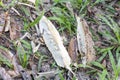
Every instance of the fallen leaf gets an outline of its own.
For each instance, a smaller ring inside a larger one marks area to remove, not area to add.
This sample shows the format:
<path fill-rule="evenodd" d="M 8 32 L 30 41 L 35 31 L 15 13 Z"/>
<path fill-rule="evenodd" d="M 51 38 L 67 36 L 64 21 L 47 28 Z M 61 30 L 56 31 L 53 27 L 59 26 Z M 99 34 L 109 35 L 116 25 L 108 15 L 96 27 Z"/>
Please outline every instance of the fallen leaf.
<path fill-rule="evenodd" d="M 94 42 L 93 42 L 91 34 L 89 30 L 89 28 L 86 21 L 85 20 L 80 18 L 81 17 L 76 16 L 77 24 L 77 36 L 78 48 L 81 55 L 82 62 L 83 64 L 90 63 L 92 61 L 94 61 L 96 56 L 95 55 L 95 51 L 93 47 L 94 46 Z"/>
<path fill-rule="evenodd" d="M 70 41 L 68 48 L 68 51 L 71 58 L 73 62 L 77 62 L 78 54 L 77 49 L 78 51 L 78 49 L 77 45 L 78 47 L 77 42 L 77 38 L 74 36 Z"/>
<path fill-rule="evenodd" d="M 67 51 L 63 44 L 62 40 L 58 32 L 52 23 L 44 16 L 43 16 L 40 21 L 39 23 L 39 27 L 41 32 L 46 45 L 51 53 L 56 62 L 60 67 L 64 67 L 71 71 L 71 70 L 70 66 L 71 62 L 70 56 L 69 56 Z"/>
<path fill-rule="evenodd" d="M 43 76 L 48 79 L 51 77 L 55 76 L 60 72 L 58 71 L 48 71 L 50 72 L 46 72 L 38 73 L 38 76 L 35 77 L 36 80 L 40 80 Z"/>
<path fill-rule="evenodd" d="M 20 27 L 19 27 L 14 19 L 15 18 L 11 18 L 10 26 L 11 24 L 10 31 L 10 36 L 11 40 L 14 40 L 20 37 Z"/>
<path fill-rule="evenodd" d="M 7 11 L 6 13 L 5 24 L 4 28 L 5 26 L 5 32 L 9 31 L 10 27 L 10 17 Z"/>
<path fill-rule="evenodd" d="M 38 48 L 39 50 L 40 44 L 39 42 L 38 45 L 35 45 L 35 44 L 32 40 L 31 43 L 33 53 L 37 52 Z"/>
<path fill-rule="evenodd" d="M 7 73 L 12 77 L 18 76 L 14 70 L 8 70 Z"/>
<path fill-rule="evenodd" d="M 37 0 L 29 0 L 27 1 L 31 2 L 35 4 L 35 1 Z"/>
<path fill-rule="evenodd" d="M 15 55 L 14 55 L 7 49 L 1 46 L 0 47 L 0 53 L 2 57 L 3 55 L 3 59 L 4 58 L 10 62 L 10 64 L 12 64 L 15 72 L 17 76 L 19 74 L 18 71 L 16 59 Z"/>
<path fill-rule="evenodd" d="M 0 33 L 9 31 L 10 27 L 10 17 L 8 13 L 9 12 L 5 12 L 5 13 L 0 14 Z"/>
<path fill-rule="evenodd" d="M 4 68 L 0 67 L 0 78 L 1 76 L 0 80 L 2 77 L 2 80 L 12 80 L 11 76 L 10 76 Z"/>

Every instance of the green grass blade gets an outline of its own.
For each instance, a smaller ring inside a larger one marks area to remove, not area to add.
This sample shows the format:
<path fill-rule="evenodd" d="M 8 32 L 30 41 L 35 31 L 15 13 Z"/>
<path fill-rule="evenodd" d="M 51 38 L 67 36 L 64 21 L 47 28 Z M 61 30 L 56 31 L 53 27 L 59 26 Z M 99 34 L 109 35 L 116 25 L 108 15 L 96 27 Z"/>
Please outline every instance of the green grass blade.
<path fill-rule="evenodd" d="M 101 72 L 103 73 L 98 73 L 99 77 L 99 80 L 107 80 L 106 77 L 108 73 L 106 69 L 105 69 Z"/>
<path fill-rule="evenodd" d="M 39 16 L 32 22 L 27 26 L 26 25 L 25 29 L 29 29 L 31 27 L 35 26 L 35 24 L 39 23 L 40 20 L 44 14 L 44 12 L 41 12 L 43 13 Z"/>
<path fill-rule="evenodd" d="M 104 21 L 112 30 L 113 28 L 111 24 L 106 17 L 105 17 L 101 15 L 98 16 L 102 19 L 103 23 Z"/>
<path fill-rule="evenodd" d="M 120 44 L 120 27 L 118 25 L 111 17 L 107 16 L 107 17 L 110 21 L 112 25 L 113 28 L 112 29 L 114 33 L 115 34 L 118 41 Z"/>
<path fill-rule="evenodd" d="M 60 80 L 65 80 L 65 79 L 62 74 L 63 73 L 59 73 Z"/>
<path fill-rule="evenodd" d="M 53 16 L 55 17 L 50 17 L 47 19 L 51 20 L 54 20 L 60 23 L 64 23 L 64 21 L 60 18 Z"/>
<path fill-rule="evenodd" d="M 102 53 L 102 54 L 98 60 L 96 61 L 100 62 L 106 57 L 107 53 L 108 52 L 106 52 Z"/>
<path fill-rule="evenodd" d="M 10 60 L 6 58 L 0 53 L 0 65 L 2 63 L 7 65 L 8 67 L 13 68 L 13 66 Z"/>
<path fill-rule="evenodd" d="M 106 68 L 101 64 L 102 63 L 97 62 L 92 62 L 93 65 L 102 69 Z"/>
<path fill-rule="evenodd" d="M 120 46 L 116 49 L 115 54 L 116 52 L 116 60 L 119 61 L 120 53 Z"/>
<path fill-rule="evenodd" d="M 82 6 L 79 13 L 80 13 L 84 10 L 82 9 L 86 9 L 85 8 L 89 3 L 89 1 L 88 0 L 84 0 L 86 1 L 80 6 Z"/>
<path fill-rule="evenodd" d="M 111 63 L 112 68 L 115 75 L 116 75 L 117 71 L 117 66 L 115 62 L 115 60 L 113 56 L 111 51 L 110 50 L 108 51 L 109 55 L 109 59 Z"/>

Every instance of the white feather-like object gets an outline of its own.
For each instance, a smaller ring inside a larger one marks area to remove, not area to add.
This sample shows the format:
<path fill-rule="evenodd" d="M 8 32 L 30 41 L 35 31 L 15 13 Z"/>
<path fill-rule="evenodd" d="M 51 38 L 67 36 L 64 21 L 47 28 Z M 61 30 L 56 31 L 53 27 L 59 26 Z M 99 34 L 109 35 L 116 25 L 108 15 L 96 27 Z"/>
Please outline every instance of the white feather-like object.
<path fill-rule="evenodd" d="M 66 49 L 63 44 L 62 40 L 57 30 L 50 20 L 49 20 L 44 16 L 43 16 L 40 21 L 39 24 L 40 32 L 41 32 L 46 45 L 51 53 L 56 62 L 60 67 L 64 67 L 70 70 L 71 70 L 70 66 L 71 62 L 71 59 Z"/>

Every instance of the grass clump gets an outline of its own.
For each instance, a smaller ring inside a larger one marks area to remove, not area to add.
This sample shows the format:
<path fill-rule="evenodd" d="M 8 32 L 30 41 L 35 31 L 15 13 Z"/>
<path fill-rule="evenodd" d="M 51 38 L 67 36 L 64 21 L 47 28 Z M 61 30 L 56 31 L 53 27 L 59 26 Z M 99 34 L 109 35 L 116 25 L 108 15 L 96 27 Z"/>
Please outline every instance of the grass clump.
<path fill-rule="evenodd" d="M 26 41 L 24 40 L 22 40 L 18 43 L 17 48 L 17 52 L 19 60 L 22 66 L 25 68 L 27 67 L 30 55 L 32 53 L 32 49 L 30 44 Z"/>
<path fill-rule="evenodd" d="M 100 58 L 99 56 L 99 59 L 94 63 L 92 64 L 95 66 L 96 66 L 102 70 L 99 72 L 97 72 L 97 76 L 98 75 L 100 80 L 118 80 L 118 79 L 120 72 L 120 53 L 119 55 L 120 51 L 120 46 L 119 48 L 120 42 L 120 28 L 119 26 L 109 14 L 109 16 L 105 16 L 105 15 L 103 16 L 99 16 L 102 22 L 102 24 L 106 25 L 107 27 L 104 31 L 100 33 L 100 34 L 106 38 L 107 39 L 106 42 L 110 45 L 106 47 L 107 48 L 97 50 L 99 51 Z M 105 60 L 106 61 L 106 65 L 102 64 L 101 62 Z M 110 62 L 110 65 L 107 64 Z"/>

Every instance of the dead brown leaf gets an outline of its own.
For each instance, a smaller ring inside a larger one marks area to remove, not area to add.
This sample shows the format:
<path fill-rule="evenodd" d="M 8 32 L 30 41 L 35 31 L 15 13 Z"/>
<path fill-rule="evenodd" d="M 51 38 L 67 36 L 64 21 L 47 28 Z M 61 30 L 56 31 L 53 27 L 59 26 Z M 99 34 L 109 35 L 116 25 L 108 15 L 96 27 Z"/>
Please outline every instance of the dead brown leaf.
<path fill-rule="evenodd" d="M 78 47 L 77 42 L 77 38 L 74 36 L 70 41 L 68 48 L 68 52 L 73 62 L 77 62 L 78 54 L 77 49 L 78 51 L 78 49 L 77 45 Z"/>
<path fill-rule="evenodd" d="M 85 35 L 86 39 L 86 41 L 87 45 L 86 43 L 87 49 L 87 56 L 86 54 L 87 58 L 87 61 L 88 63 L 95 60 L 96 56 L 95 55 L 95 51 L 93 47 L 94 45 L 94 41 L 93 43 L 91 32 L 90 33 L 89 28 L 87 23 L 84 19 L 83 22 L 83 24 L 85 28 L 85 32 L 86 36 Z"/>
<path fill-rule="evenodd" d="M 11 25 L 10 30 L 10 36 L 11 40 L 14 40 L 20 37 L 20 29 L 19 24 L 18 26 L 16 22 L 13 17 L 12 19 L 11 17 L 11 20 L 10 27 Z"/>

